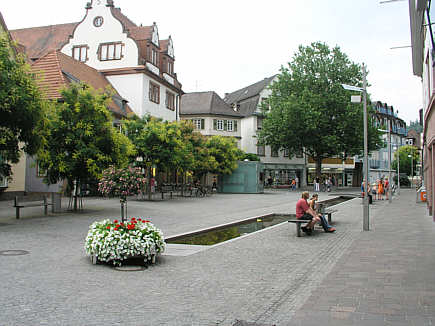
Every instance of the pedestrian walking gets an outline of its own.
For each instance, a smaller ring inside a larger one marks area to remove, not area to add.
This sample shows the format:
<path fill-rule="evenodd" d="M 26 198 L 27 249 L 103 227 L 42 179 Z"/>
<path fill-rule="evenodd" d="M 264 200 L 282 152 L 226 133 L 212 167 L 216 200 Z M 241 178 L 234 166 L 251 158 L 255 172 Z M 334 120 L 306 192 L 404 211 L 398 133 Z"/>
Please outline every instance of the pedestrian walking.
<path fill-rule="evenodd" d="M 319 192 L 320 190 L 320 178 L 318 177 L 316 177 L 314 181 L 314 190 L 315 192 Z"/>

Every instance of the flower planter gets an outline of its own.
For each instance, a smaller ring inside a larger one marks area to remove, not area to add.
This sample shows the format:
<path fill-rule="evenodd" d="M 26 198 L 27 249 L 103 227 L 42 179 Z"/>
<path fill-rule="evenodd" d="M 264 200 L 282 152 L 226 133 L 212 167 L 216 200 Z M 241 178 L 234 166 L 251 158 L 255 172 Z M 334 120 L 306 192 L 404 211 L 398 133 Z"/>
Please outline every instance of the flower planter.
<path fill-rule="evenodd" d="M 135 262 L 140 260 L 142 262 L 140 263 L 149 264 L 155 264 L 157 255 L 152 255 L 151 259 L 150 260 L 146 260 L 144 256 L 137 256 L 129 257 L 124 260 L 123 259 L 123 263 L 127 263 L 127 264 L 133 260 L 135 261 Z M 105 263 L 100 261 L 99 261 L 96 255 L 90 255 L 90 257 L 91 263 L 95 265 L 101 263 Z M 136 264 L 139 265 L 139 263 Z"/>
<path fill-rule="evenodd" d="M 133 259 L 141 259 L 146 264 L 152 264 L 156 262 L 156 257 L 165 250 L 165 244 L 162 232 L 158 229 L 149 221 L 141 219 L 132 218 L 129 222 L 122 222 L 107 220 L 94 222 L 90 227 L 85 243 L 85 249 L 93 264 L 100 262 L 111 263 L 119 266 Z"/>

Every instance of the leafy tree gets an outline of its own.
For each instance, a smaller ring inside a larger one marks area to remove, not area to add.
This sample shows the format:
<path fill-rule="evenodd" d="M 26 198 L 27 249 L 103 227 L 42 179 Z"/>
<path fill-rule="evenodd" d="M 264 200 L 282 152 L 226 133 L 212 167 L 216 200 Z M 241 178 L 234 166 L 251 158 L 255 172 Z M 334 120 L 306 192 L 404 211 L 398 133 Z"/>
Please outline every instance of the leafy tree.
<path fill-rule="evenodd" d="M 277 81 L 271 85 L 272 94 L 269 98 L 268 105 L 263 107 L 264 120 L 262 129 L 259 133 L 259 143 L 272 146 L 276 149 L 288 149 L 290 153 L 303 152 L 315 159 L 317 176 L 321 174 L 321 163 L 323 158 L 332 157 L 343 157 L 363 154 L 363 105 L 350 103 L 350 93 L 342 88 L 341 84 L 362 85 L 363 78 L 360 66 L 350 61 L 348 57 L 337 46 L 331 49 L 324 43 L 317 42 L 307 46 L 299 46 L 299 50 L 294 56 L 287 68 L 283 67 Z M 375 126 L 369 123 L 369 150 L 376 150 L 382 143 L 380 133 Z M 368 105 L 368 111 L 372 113 L 372 108 Z"/>
<path fill-rule="evenodd" d="M 198 176 L 204 175 L 206 173 L 210 170 L 210 164 L 209 160 L 208 149 L 204 145 L 207 138 L 200 133 L 196 131 L 192 122 L 185 120 L 180 121 L 180 126 L 182 134 L 183 143 L 187 146 L 187 149 L 190 155 L 188 160 L 182 170 L 184 172 L 189 171 L 193 171 L 194 174 Z"/>
<path fill-rule="evenodd" d="M 32 155 L 36 153 L 44 139 L 39 131 L 44 123 L 44 119 L 45 103 L 31 74 L 29 65 L 25 63 L 25 59 L 22 55 L 16 54 L 10 44 L 8 37 L 4 34 L 0 34 L 0 145 L 0 177 L 11 177 L 11 163 L 18 163 L 19 159 L 23 152 Z"/>
<path fill-rule="evenodd" d="M 55 183 L 61 180 L 67 180 L 70 186 L 76 181 L 78 190 L 81 183 L 89 179 L 100 179 L 102 171 L 111 165 L 124 166 L 128 164 L 129 156 L 133 155 L 134 149 L 130 141 L 116 129 L 112 125 L 112 117 L 107 108 L 107 103 L 110 98 L 111 94 L 107 92 L 97 92 L 85 84 L 73 84 L 68 88 L 61 91 L 62 102 L 55 106 L 53 116 L 47 128 L 48 132 L 47 141 L 43 149 L 38 155 L 38 160 L 41 167 L 47 173 L 45 179 L 46 183 Z M 76 201 L 73 209 L 77 209 Z"/>
<path fill-rule="evenodd" d="M 400 174 L 405 173 L 409 176 L 416 175 L 416 169 L 417 165 L 420 160 L 420 154 L 418 148 L 415 146 L 410 145 L 406 145 L 399 148 L 394 154 L 394 159 L 392 163 L 392 169 L 397 170 L 397 166 L 399 163 Z"/>
<path fill-rule="evenodd" d="M 164 170 L 169 168 L 176 169 L 180 167 L 185 168 L 188 166 L 186 162 L 192 159 L 189 151 L 189 147 L 184 144 L 181 129 L 177 122 L 164 122 L 159 119 L 148 117 L 140 118 L 136 117 L 131 120 L 125 121 L 123 125 L 129 138 L 135 146 L 137 156 L 140 157 L 143 163 L 149 170 L 149 175 L 151 175 L 151 169 L 154 165 L 160 170 Z M 151 191 L 149 191 L 149 198 L 151 198 Z M 151 189 L 150 181 L 149 185 Z"/>
<path fill-rule="evenodd" d="M 410 121 L 410 123 L 408 127 L 409 130 L 414 130 L 418 133 L 422 133 L 423 131 L 423 127 L 420 123 L 419 120 L 414 120 L 416 121 Z"/>
<path fill-rule="evenodd" d="M 257 154 L 251 153 L 242 153 L 240 159 L 241 160 L 258 161 L 260 161 L 260 159 Z"/>
<path fill-rule="evenodd" d="M 236 140 L 231 137 L 216 136 L 206 137 L 205 147 L 207 148 L 209 157 L 209 168 L 208 172 L 219 174 L 230 174 L 238 167 L 237 162 L 241 156 L 241 151 L 237 147 Z"/>

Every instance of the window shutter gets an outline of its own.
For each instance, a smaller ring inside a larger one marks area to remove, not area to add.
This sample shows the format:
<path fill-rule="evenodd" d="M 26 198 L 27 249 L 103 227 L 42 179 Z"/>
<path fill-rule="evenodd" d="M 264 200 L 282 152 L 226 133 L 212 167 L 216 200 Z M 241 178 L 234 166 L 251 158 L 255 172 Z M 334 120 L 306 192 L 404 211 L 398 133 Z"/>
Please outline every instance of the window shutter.
<path fill-rule="evenodd" d="M 217 119 L 213 119 L 213 129 L 216 130 L 217 130 Z"/>
<path fill-rule="evenodd" d="M 237 131 L 237 120 L 234 120 L 233 125 L 234 125 L 233 129 L 234 127 L 234 131 Z"/>
<path fill-rule="evenodd" d="M 204 119 L 201 119 L 201 129 L 204 129 L 206 127 L 204 126 L 205 122 Z"/>
<path fill-rule="evenodd" d="M 225 132 L 227 129 L 227 120 L 222 121 L 224 122 L 224 128 L 223 128 Z"/>

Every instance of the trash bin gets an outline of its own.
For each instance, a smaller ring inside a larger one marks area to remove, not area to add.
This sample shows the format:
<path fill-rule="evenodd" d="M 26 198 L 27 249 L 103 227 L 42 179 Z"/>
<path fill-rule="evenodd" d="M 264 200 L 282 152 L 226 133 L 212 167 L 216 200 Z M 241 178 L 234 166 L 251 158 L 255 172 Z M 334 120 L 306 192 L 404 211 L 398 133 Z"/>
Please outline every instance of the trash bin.
<path fill-rule="evenodd" d="M 426 190 L 424 186 L 420 187 L 417 191 L 417 195 L 416 202 L 426 202 L 427 200 Z"/>

